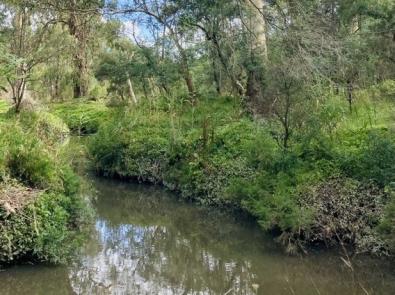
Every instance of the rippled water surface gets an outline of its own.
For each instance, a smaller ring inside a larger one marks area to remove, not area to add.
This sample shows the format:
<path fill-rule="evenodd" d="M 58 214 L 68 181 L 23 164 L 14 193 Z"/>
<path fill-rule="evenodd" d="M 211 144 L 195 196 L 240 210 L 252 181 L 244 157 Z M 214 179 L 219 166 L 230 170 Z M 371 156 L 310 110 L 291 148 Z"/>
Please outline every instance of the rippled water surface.
<path fill-rule="evenodd" d="M 290 257 L 285 254 L 251 222 L 238 218 L 233 218 L 228 215 L 181 202 L 158 188 L 100 180 L 95 184 L 99 194 L 95 204 L 97 216 L 92 236 L 84 247 L 76 263 L 68 267 L 22 266 L 0 271 L 0 294 L 148 294 L 324 294 L 395 294 L 395 271 L 388 261 L 360 257 L 353 260 L 354 271 L 345 265 L 338 254 L 326 252 L 311 254 L 307 257 Z"/>

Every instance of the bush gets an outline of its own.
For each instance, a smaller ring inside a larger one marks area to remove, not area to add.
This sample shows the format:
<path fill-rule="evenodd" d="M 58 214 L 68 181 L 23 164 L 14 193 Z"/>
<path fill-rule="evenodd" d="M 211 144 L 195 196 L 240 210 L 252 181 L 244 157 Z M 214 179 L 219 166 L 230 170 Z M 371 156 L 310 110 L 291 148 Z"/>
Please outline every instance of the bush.
<path fill-rule="evenodd" d="M 66 257 L 70 257 L 71 251 L 75 249 L 74 238 L 73 240 L 74 233 L 69 229 L 70 225 L 70 210 L 72 199 L 61 194 L 52 194 L 44 193 L 39 196 L 35 202 L 27 205 L 21 210 L 7 217 L 0 216 L 0 222 L 2 229 L 2 233 L 0 236 L 0 262 L 10 262 L 29 257 L 35 260 L 56 263 L 64 262 Z"/>
<path fill-rule="evenodd" d="M 395 96 L 395 80 L 385 80 L 385 81 L 381 83 L 375 87 L 379 93 L 380 96 L 384 98 L 394 98 Z"/>
<path fill-rule="evenodd" d="M 45 189 L 53 187 L 60 187 L 61 183 L 56 163 L 50 154 L 50 151 L 44 142 L 42 142 L 34 133 L 25 133 L 19 123 L 12 123 L 1 126 L 1 140 L 3 144 L 2 153 L 3 165 L 5 172 L 9 174 L 10 177 L 17 179 L 29 186 Z"/>
<path fill-rule="evenodd" d="M 104 126 L 92 140 L 89 145 L 90 151 L 93 156 L 97 171 L 106 175 L 136 178 L 143 181 L 160 182 L 163 178 L 163 169 L 166 164 L 170 147 L 169 135 L 167 126 L 149 126 L 139 123 L 138 125 L 133 117 L 123 113 L 125 111 L 121 109 L 115 116 L 117 119 Z"/>
<path fill-rule="evenodd" d="M 373 183 L 366 182 L 362 183 L 353 179 L 347 178 L 333 178 L 317 184 L 308 188 L 301 193 L 299 204 L 302 208 L 307 208 L 314 211 L 313 221 L 308 228 L 304 228 L 304 234 L 309 242 L 320 242 L 324 241 L 327 245 L 332 245 L 340 242 L 353 245 L 358 252 L 371 252 L 382 253 L 386 248 L 385 243 L 380 238 L 375 229 L 379 224 L 388 198 L 387 194 Z"/>
<path fill-rule="evenodd" d="M 19 121 L 21 125 L 24 129 L 37 135 L 43 142 L 51 144 L 60 144 L 65 142 L 69 135 L 70 131 L 68 127 L 60 118 L 53 115 L 47 112 L 40 111 L 38 112 L 22 112 L 19 116 Z"/>
<path fill-rule="evenodd" d="M 361 132 L 357 134 L 348 136 L 343 142 L 342 148 L 339 151 L 339 165 L 347 176 L 366 181 L 372 180 L 379 185 L 383 187 L 395 181 L 395 138 L 391 131 L 383 130 L 370 130 L 372 131 Z"/>

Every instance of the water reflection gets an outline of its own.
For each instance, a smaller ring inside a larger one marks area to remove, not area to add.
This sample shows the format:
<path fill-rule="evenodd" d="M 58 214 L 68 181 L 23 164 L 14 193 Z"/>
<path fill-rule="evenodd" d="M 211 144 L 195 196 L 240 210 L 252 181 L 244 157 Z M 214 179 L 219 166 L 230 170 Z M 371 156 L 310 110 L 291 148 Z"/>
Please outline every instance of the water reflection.
<path fill-rule="evenodd" d="M 355 271 L 351 272 L 341 261 L 337 254 L 326 252 L 304 258 L 286 256 L 250 222 L 243 220 L 234 220 L 230 216 L 177 201 L 159 189 L 100 180 L 96 183 L 99 195 L 95 205 L 98 213 L 94 231 L 77 262 L 69 268 L 29 267 L 16 267 L 0 273 L 0 294 L 203 294 L 331 294 L 392 294 L 395 289 L 395 274 L 389 263 L 365 258 L 360 258 L 354 261 Z"/>
<path fill-rule="evenodd" d="M 97 236 L 88 244 L 82 259 L 72 270 L 70 276 L 74 291 L 79 294 L 334 294 L 361 294 L 364 289 L 384 292 L 394 290 L 395 284 L 388 273 L 372 278 L 370 270 L 362 267 L 356 273 L 352 273 L 343 265 L 338 257 L 327 253 L 305 259 L 285 256 L 251 223 L 232 220 L 229 216 L 202 209 L 177 201 L 166 195 L 163 191 L 148 187 L 100 182 L 98 186 L 99 195 L 97 206 L 99 218 L 96 223 Z M 367 260 L 361 263 L 366 266 Z"/>

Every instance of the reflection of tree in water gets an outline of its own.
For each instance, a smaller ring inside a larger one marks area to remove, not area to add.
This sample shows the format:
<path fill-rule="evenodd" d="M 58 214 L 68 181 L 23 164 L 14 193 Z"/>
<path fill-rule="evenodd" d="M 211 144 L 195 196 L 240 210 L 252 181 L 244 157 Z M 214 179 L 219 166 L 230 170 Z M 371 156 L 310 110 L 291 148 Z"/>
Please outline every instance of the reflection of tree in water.
<path fill-rule="evenodd" d="M 232 230 L 228 229 L 218 230 L 218 220 L 202 210 L 194 210 L 188 205 L 165 201 L 162 197 L 145 193 L 129 198 L 122 197 L 122 193 L 115 195 L 113 191 L 110 198 L 102 197 L 99 202 L 98 209 L 99 216 L 106 218 L 97 221 L 96 226 L 99 240 L 91 243 L 99 242 L 100 248 L 91 245 L 87 247 L 87 254 L 71 274 L 74 287 L 77 293 L 123 293 L 136 294 L 140 293 L 159 294 L 223 294 L 228 290 L 241 294 L 253 294 L 251 287 L 254 276 L 250 270 L 250 263 L 237 259 L 233 260 L 227 253 L 228 250 L 218 243 L 229 241 Z M 221 249 L 221 255 L 212 255 L 217 249 Z"/>
<path fill-rule="evenodd" d="M 220 214 L 190 206 L 170 199 L 160 190 L 137 187 L 133 188 L 103 184 L 97 188 L 101 192 L 97 206 L 99 219 L 96 224 L 97 237 L 93 237 L 88 245 L 80 262 L 72 270 L 70 276 L 74 291 L 79 294 L 223 294 L 255 294 L 254 288 L 259 286 L 259 294 L 317 294 L 317 289 L 322 294 L 358 294 L 361 289 L 357 282 L 353 282 L 345 269 L 339 266 L 339 259 L 333 255 L 319 260 L 291 258 L 284 256 L 270 248 L 271 243 L 267 243 L 257 230 L 250 226 L 243 226 Z M 364 281 L 375 286 L 381 282 L 374 279 L 370 283 L 367 278 L 372 278 L 371 269 L 361 273 Z M 394 285 L 388 285 L 383 288 L 390 290 Z M 392 281 L 387 278 L 386 282 Z"/>

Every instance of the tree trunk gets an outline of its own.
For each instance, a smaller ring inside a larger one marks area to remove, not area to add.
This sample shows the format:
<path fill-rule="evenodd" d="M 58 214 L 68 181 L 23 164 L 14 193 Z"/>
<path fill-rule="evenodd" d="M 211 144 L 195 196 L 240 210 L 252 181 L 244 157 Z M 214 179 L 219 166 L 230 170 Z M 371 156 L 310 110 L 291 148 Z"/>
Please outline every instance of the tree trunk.
<path fill-rule="evenodd" d="M 76 11 L 77 7 L 76 1 L 72 0 L 71 3 L 70 15 L 69 17 L 68 24 L 70 35 L 74 38 L 76 43 L 75 45 L 76 47 L 73 56 L 74 72 L 75 70 L 74 85 L 73 87 L 74 91 L 74 98 L 79 98 L 87 95 L 89 86 L 88 78 L 88 66 L 86 54 L 87 46 L 86 29 L 87 31 L 86 25 L 81 22 L 78 15 Z"/>
<path fill-rule="evenodd" d="M 348 80 L 347 83 L 347 99 L 349 106 L 349 112 L 352 113 L 353 96 L 353 84 L 351 80 Z"/>
<path fill-rule="evenodd" d="M 26 82 L 25 78 L 20 78 L 22 79 L 17 79 L 14 83 L 10 83 L 10 84 L 12 91 L 13 97 L 12 97 L 15 107 L 15 112 L 18 113 L 20 112 L 20 109 L 22 101 L 23 101 L 26 88 Z"/>
<path fill-rule="evenodd" d="M 29 27 L 29 22 L 30 16 L 27 9 L 25 7 L 17 10 L 16 14 L 13 21 L 15 28 L 16 34 L 14 42 L 16 42 L 12 46 L 12 50 L 15 55 L 21 58 L 24 58 L 26 54 L 27 40 L 27 30 Z M 11 80 L 7 80 L 12 89 L 13 99 L 15 106 L 15 110 L 17 113 L 20 111 L 20 107 L 24 97 L 26 86 L 28 73 L 29 69 L 28 65 L 23 61 L 16 69 L 16 75 L 15 79 Z"/>
<path fill-rule="evenodd" d="M 266 21 L 263 14 L 264 10 L 264 0 L 247 0 L 247 1 L 251 7 L 251 11 L 250 28 L 249 28 L 254 35 L 252 39 L 254 40 L 251 47 L 252 51 L 256 54 L 261 58 L 263 63 L 266 63 L 268 58 L 267 40 L 266 29 Z"/>
<path fill-rule="evenodd" d="M 79 54 L 78 54 L 74 56 L 75 77 L 74 82 L 74 98 L 79 98 L 87 96 L 88 92 L 88 71 L 85 57 Z"/>
<path fill-rule="evenodd" d="M 251 9 L 251 14 L 249 26 L 249 30 L 251 33 L 251 55 L 250 64 L 248 65 L 247 92 L 249 106 L 253 112 L 266 112 L 269 108 L 264 105 L 263 98 L 264 74 L 263 75 L 264 68 L 267 63 L 268 56 L 266 30 L 266 22 L 263 15 L 264 7 L 264 0 L 247 0 L 248 3 Z"/>
<path fill-rule="evenodd" d="M 131 80 L 129 76 L 129 74 L 127 80 L 127 81 L 129 93 L 129 95 L 132 100 L 136 105 L 138 101 L 137 100 L 133 87 Z"/>
<path fill-rule="evenodd" d="M 222 91 L 221 83 L 221 79 L 220 72 L 219 72 L 215 58 L 214 54 L 212 57 L 212 64 L 213 76 L 216 88 L 216 91 L 218 95 L 221 95 Z"/>
<path fill-rule="evenodd" d="M 184 49 L 181 45 L 174 31 L 170 29 L 171 35 L 179 52 L 181 60 L 180 61 L 180 67 L 181 73 L 185 81 L 188 91 L 188 92 L 191 97 L 195 97 L 196 93 L 195 94 L 195 89 L 191 73 L 190 72 L 187 55 Z"/>

